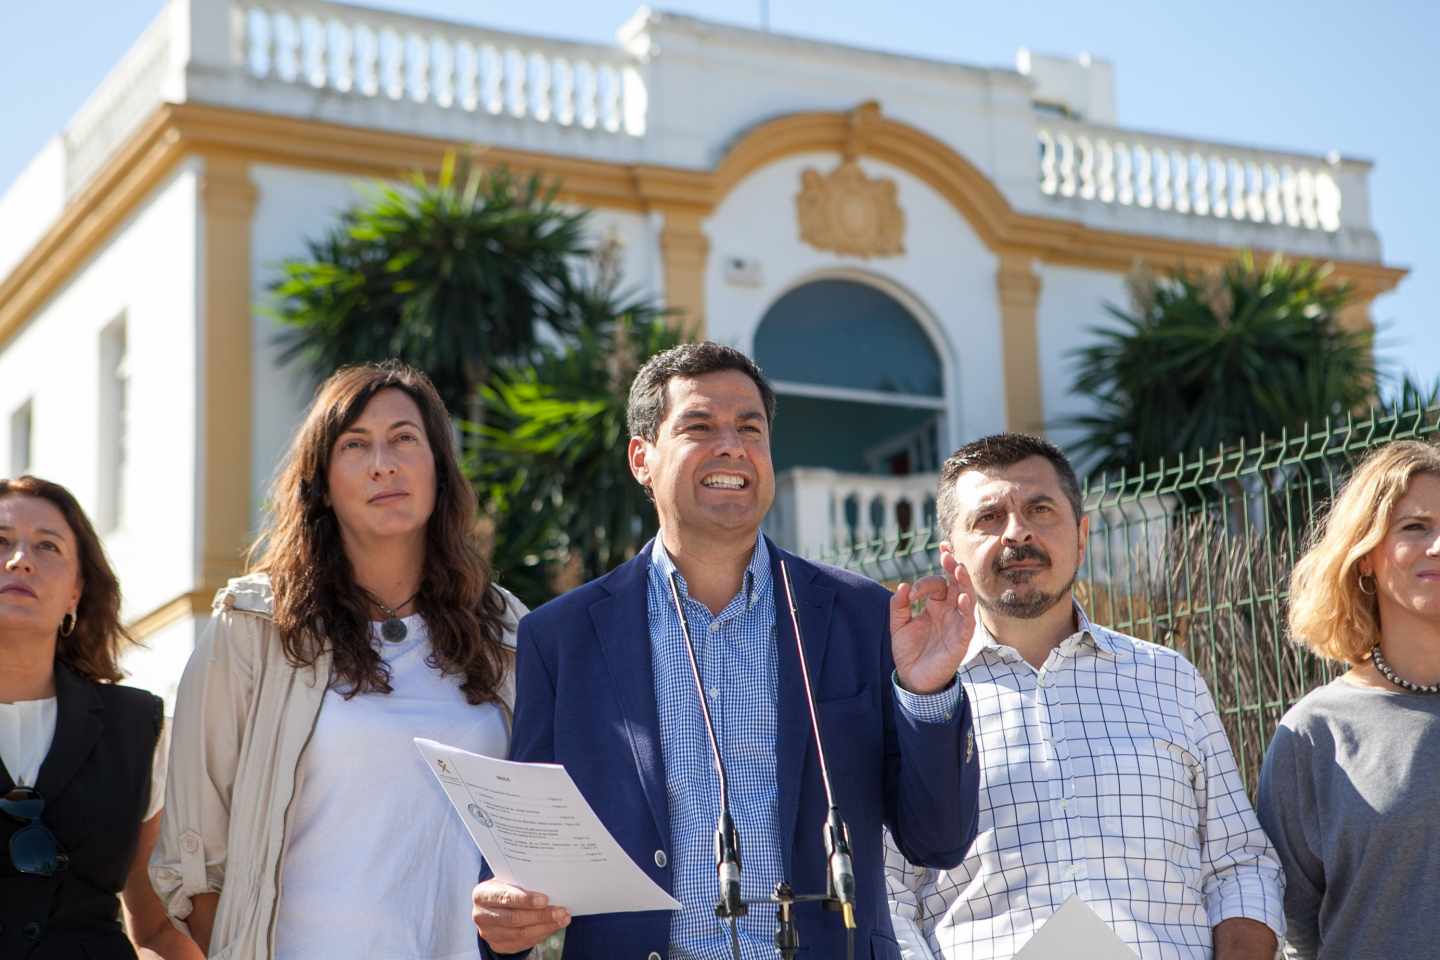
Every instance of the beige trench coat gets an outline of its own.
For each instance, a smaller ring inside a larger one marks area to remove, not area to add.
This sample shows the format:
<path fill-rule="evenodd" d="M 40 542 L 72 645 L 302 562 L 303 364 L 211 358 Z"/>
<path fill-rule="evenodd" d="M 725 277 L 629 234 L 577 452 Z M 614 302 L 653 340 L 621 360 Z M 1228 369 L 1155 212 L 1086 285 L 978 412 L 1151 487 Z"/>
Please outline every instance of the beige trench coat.
<path fill-rule="evenodd" d="M 330 657 L 322 653 L 313 668 L 297 668 L 288 663 L 272 620 L 272 594 L 264 574 L 231 580 L 215 597 L 211 625 L 189 660 L 180 684 L 175 711 L 164 811 L 149 869 L 152 883 L 170 915 L 181 922 L 190 915 L 194 894 L 220 893 L 209 953 L 210 960 L 270 960 L 274 955 L 274 937 L 289 814 L 301 757 L 313 731 L 330 677 Z M 527 610 L 514 596 L 502 590 L 508 606 L 504 640 L 513 649 L 518 620 Z M 514 706 L 513 668 L 505 677 L 501 693 L 507 716 Z"/>

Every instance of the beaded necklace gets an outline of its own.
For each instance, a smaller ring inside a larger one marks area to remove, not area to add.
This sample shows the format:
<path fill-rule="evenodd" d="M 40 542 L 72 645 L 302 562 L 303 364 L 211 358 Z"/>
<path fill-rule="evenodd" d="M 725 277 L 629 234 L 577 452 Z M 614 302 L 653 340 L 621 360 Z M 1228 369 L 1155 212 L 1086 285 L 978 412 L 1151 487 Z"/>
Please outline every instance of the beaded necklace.
<path fill-rule="evenodd" d="M 1378 641 L 1372 650 L 1372 659 L 1377 671 L 1388 681 L 1401 688 L 1411 692 L 1425 694 L 1435 694 L 1440 693 L 1440 682 L 1424 685 L 1414 683 L 1399 676 L 1383 657 Z"/>

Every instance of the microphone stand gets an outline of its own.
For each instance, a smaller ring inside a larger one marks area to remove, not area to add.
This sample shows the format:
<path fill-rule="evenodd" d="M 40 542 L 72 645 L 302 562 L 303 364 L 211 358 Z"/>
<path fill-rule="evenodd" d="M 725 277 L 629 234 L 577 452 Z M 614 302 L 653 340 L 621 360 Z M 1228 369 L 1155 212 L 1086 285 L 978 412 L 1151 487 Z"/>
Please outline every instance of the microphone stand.
<path fill-rule="evenodd" d="M 733 960 L 741 960 L 737 923 L 738 918 L 748 913 L 748 905 L 741 897 L 741 862 L 739 837 L 730 810 L 727 780 L 687 621 L 679 594 L 677 573 L 672 571 L 669 578 L 672 599 L 677 614 L 719 781 L 720 809 L 714 837 L 719 897 L 715 910 L 717 917 L 728 921 L 732 956 Z"/>

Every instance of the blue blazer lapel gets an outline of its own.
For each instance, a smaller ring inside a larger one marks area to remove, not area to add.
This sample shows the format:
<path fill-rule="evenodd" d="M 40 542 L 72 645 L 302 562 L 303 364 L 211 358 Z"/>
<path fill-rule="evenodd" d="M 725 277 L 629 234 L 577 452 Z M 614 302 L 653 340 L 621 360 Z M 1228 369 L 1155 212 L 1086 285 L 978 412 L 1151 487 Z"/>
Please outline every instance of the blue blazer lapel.
<path fill-rule="evenodd" d="M 619 703 L 638 774 L 660 838 L 667 846 L 670 841 L 668 798 L 655 692 L 647 598 L 650 549 L 648 545 L 636 557 L 615 571 L 605 583 L 609 595 L 590 606 L 590 613 Z"/>
<path fill-rule="evenodd" d="M 777 729 L 778 827 L 781 837 L 785 876 L 793 876 L 791 861 L 802 781 L 813 750 L 813 737 L 800 662 L 796 649 L 793 627 L 779 564 L 783 559 L 790 574 L 807 661 L 813 682 L 817 682 L 822 670 L 829 641 L 829 628 L 834 602 L 834 590 L 813 582 L 817 567 L 768 543 L 773 570 L 778 650 L 778 706 Z M 824 811 L 817 810 L 813 813 L 817 831 Z"/>

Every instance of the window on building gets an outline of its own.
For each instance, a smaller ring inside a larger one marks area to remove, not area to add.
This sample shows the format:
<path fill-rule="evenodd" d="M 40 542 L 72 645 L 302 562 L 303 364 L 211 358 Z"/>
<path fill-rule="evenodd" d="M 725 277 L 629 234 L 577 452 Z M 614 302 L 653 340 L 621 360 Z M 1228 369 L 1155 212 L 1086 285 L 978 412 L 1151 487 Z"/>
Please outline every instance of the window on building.
<path fill-rule="evenodd" d="M 780 406 L 772 442 L 776 471 L 802 466 L 826 467 L 849 473 L 904 475 L 938 470 L 941 422 L 946 408 L 942 362 L 929 336 L 904 305 L 880 289 L 857 281 L 826 279 L 808 283 L 782 296 L 765 315 L 755 336 L 755 357 L 774 384 Z"/>
<path fill-rule="evenodd" d="M 32 456 L 32 435 L 33 401 L 28 399 L 12 413 L 10 420 L 10 448 L 9 473 L 11 477 L 17 477 L 28 472 L 31 468 Z"/>
<path fill-rule="evenodd" d="M 127 333 L 125 317 L 121 316 L 104 328 L 100 335 L 99 436 L 99 494 L 97 520 L 102 531 L 117 529 L 123 523 L 128 455 L 128 425 L 129 379 L 127 360 Z"/>

